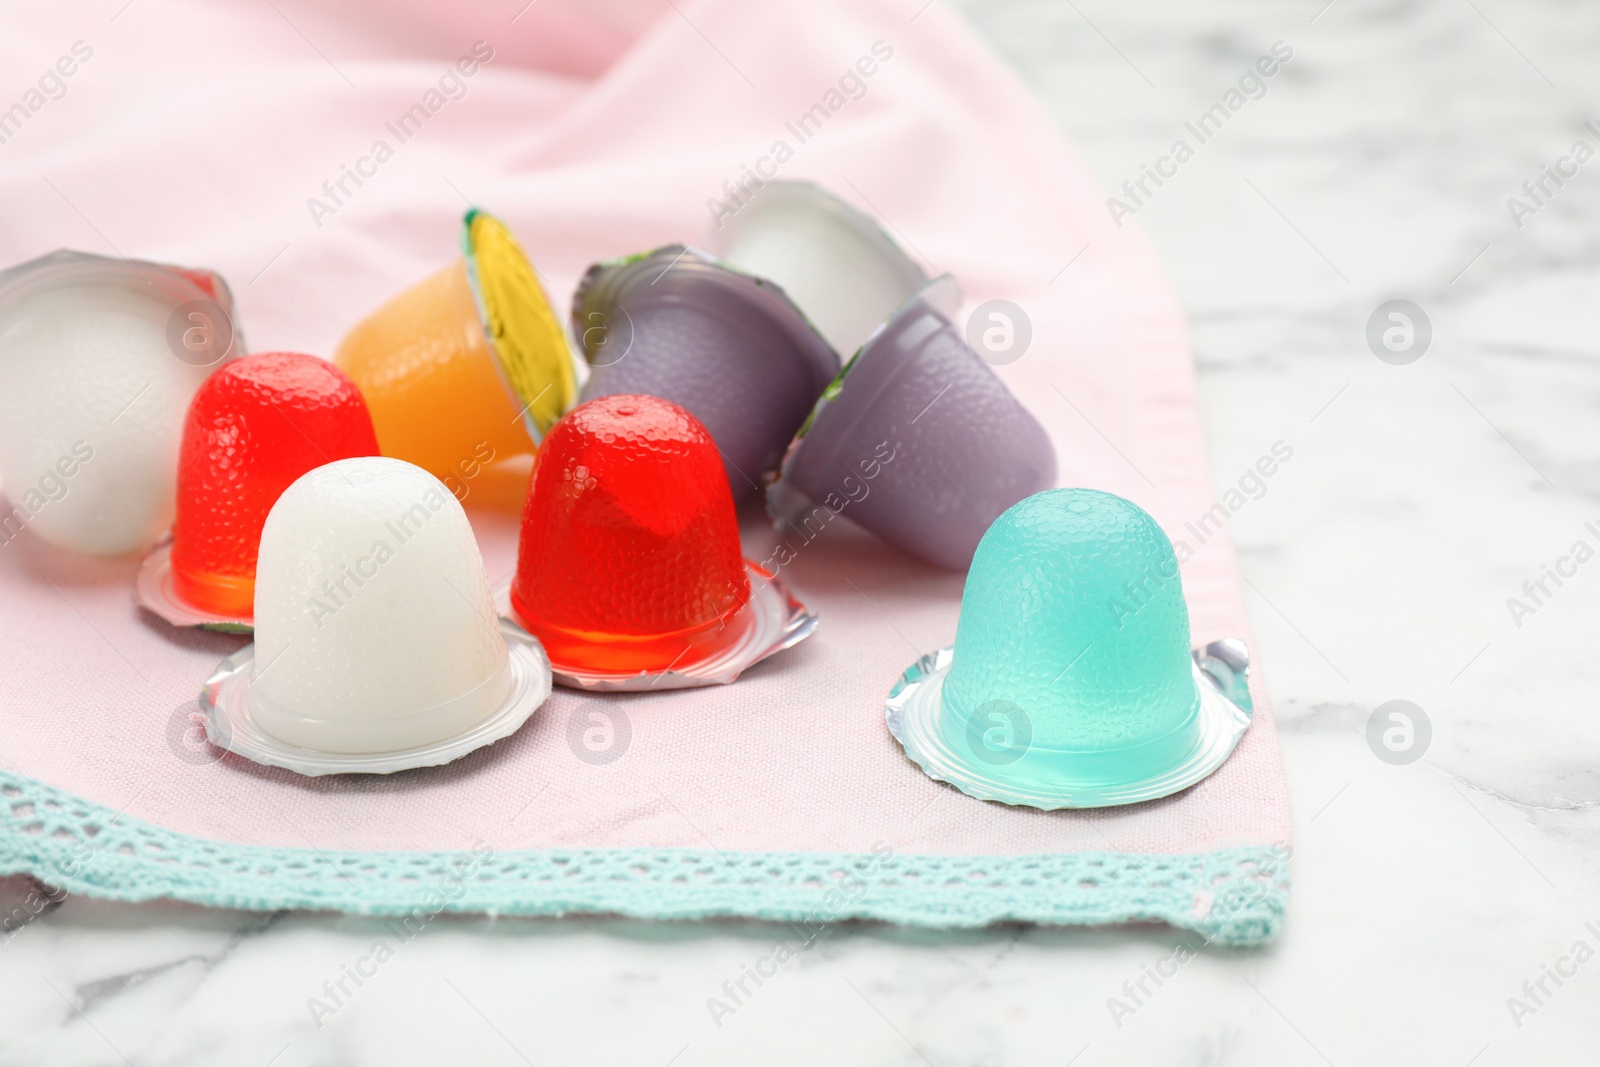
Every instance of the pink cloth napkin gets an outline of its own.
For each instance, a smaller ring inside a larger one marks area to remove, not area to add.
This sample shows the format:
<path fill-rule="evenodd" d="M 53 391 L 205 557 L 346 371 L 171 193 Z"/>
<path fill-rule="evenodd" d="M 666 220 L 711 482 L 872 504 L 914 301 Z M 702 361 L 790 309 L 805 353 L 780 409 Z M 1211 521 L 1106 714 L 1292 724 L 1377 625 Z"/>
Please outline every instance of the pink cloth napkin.
<path fill-rule="evenodd" d="M 1054 436 L 1064 484 L 1100 487 L 1135 499 L 1195 552 L 1182 571 L 1196 642 L 1250 634 L 1227 532 L 1199 541 L 1190 528 L 1213 506 L 1183 319 L 1151 248 L 1134 226 L 1113 227 L 1096 184 L 1019 83 L 942 4 L 908 0 L 607 2 L 213 3 L 92 7 L 36 6 L 7 16 L 0 107 L 46 85 L 0 144 L 0 264 L 66 247 L 219 269 L 231 281 L 252 350 L 296 349 L 327 355 L 347 327 L 390 295 L 454 259 L 460 215 L 471 201 L 501 215 L 521 238 L 562 308 L 588 263 L 680 240 L 710 244 L 716 206 L 779 140 L 793 149 L 779 176 L 815 179 L 880 219 L 931 272 L 953 272 L 973 306 L 996 296 L 1020 303 L 1033 322 L 1032 349 L 999 372 Z M 232 843 L 339 849 L 460 849 L 487 838 L 500 850 L 563 846 L 867 852 L 880 840 L 909 855 L 1013 855 L 1085 850 L 1183 853 L 1288 842 L 1291 823 L 1272 716 L 1256 672 L 1254 725 L 1220 772 L 1182 795 L 1119 810 L 1048 813 L 977 802 L 928 779 L 906 759 L 883 725 L 884 695 L 909 663 L 954 638 L 962 582 L 836 522 L 782 573 L 823 622 L 815 637 L 726 687 L 612 699 L 632 728 L 626 754 L 606 765 L 576 758 L 568 725 L 594 698 L 559 690 L 521 733 L 447 767 L 386 777 L 303 778 L 229 757 L 207 762 L 177 740 L 204 679 L 239 639 L 170 628 L 132 605 L 134 562 L 69 560 L 28 535 L 0 548 L 0 758 L 8 768 L 171 830 Z M 492 581 L 513 567 L 514 521 L 475 515 Z M 768 559 L 778 539 L 753 513 L 744 522 L 747 556 Z M 790 124 L 820 103 L 829 116 L 801 143 Z M 69 77 L 45 78 L 60 57 L 88 51 Z M 427 115 L 402 142 L 395 125 L 420 102 Z M 870 78 L 852 74 L 863 55 L 879 60 Z"/>

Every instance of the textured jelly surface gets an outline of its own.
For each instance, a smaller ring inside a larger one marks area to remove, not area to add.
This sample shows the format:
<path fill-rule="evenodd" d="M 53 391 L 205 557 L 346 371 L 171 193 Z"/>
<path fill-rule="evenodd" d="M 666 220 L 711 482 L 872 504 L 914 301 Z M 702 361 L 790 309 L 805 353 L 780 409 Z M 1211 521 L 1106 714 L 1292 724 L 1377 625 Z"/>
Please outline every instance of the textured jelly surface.
<path fill-rule="evenodd" d="M 966 568 L 983 533 L 1007 507 L 1055 483 L 1055 454 L 1046 432 L 940 314 L 916 305 L 904 313 L 860 355 L 846 373 L 839 391 L 809 430 L 787 476 L 818 505 L 849 499 L 848 517 L 887 540 L 927 560 L 952 569 Z M 869 492 L 857 501 L 863 482 Z M 868 482 L 864 471 L 878 472 Z"/>
<path fill-rule="evenodd" d="M 189 408 L 180 455 L 172 563 L 177 592 L 193 606 L 225 615 L 249 616 L 252 611 L 257 554 L 262 529 L 272 505 L 297 478 L 316 467 L 339 459 L 378 455 L 377 439 L 361 393 L 340 370 L 320 358 L 296 353 L 255 354 L 222 366 L 197 392 Z"/>
<path fill-rule="evenodd" d="M 367 402 L 383 454 L 415 464 L 446 481 L 460 477 L 461 465 L 484 453 L 500 459 L 532 453 L 534 447 L 520 419 L 518 409 L 497 370 L 468 284 L 465 263 L 460 262 L 405 290 L 350 331 L 337 348 L 335 363 L 357 384 Z"/>
<path fill-rule="evenodd" d="M 184 410 L 209 370 L 177 360 L 168 346 L 165 328 L 176 301 L 134 279 L 137 288 L 111 283 L 72 285 L 31 296 L 23 305 L 0 312 L 0 469 L 10 506 L 31 511 L 24 524 L 41 538 L 66 549 L 93 554 L 117 554 L 141 549 L 154 542 L 172 521 L 177 460 Z"/>
<path fill-rule="evenodd" d="M 255 598 L 255 673 L 251 692 L 290 714 L 325 723 L 328 735 L 361 734 L 368 744 L 336 751 L 379 751 L 408 747 L 459 732 L 495 712 L 502 694 L 483 689 L 509 662 L 475 538 L 462 507 L 440 482 L 419 468 L 397 460 L 373 457 L 344 460 L 317 468 L 296 481 L 271 509 L 262 535 Z M 431 739 L 410 735 L 417 713 L 469 698 Z"/>
<path fill-rule="evenodd" d="M 952 665 L 943 690 L 946 711 L 964 718 L 990 701 L 1008 701 L 1029 716 L 1034 746 L 1043 749 L 1105 749 L 1153 740 L 1178 729 L 1193 711 L 1198 698 L 1191 670 L 1189 621 L 1170 540 L 1150 516 L 1128 500 L 1091 489 L 1057 489 L 1033 495 L 1002 514 L 982 540 L 965 584 Z"/>
<path fill-rule="evenodd" d="M 775 468 L 827 380 L 767 305 L 752 296 L 747 279 L 696 264 L 669 273 L 652 284 L 647 278 L 621 295 L 618 306 L 632 330 L 625 356 L 595 368 L 582 393 L 584 401 L 620 393 L 651 394 L 677 403 L 702 423 L 720 449 L 728 483 L 736 499 L 756 490 L 764 473 Z"/>
<path fill-rule="evenodd" d="M 613 395 L 581 405 L 556 424 L 540 452 L 523 517 L 512 603 L 521 620 L 544 642 L 555 664 L 598 670 L 663 670 L 684 653 L 691 635 L 722 623 L 747 603 L 750 589 L 740 550 L 737 522 L 721 459 L 705 428 L 682 408 L 654 396 Z"/>

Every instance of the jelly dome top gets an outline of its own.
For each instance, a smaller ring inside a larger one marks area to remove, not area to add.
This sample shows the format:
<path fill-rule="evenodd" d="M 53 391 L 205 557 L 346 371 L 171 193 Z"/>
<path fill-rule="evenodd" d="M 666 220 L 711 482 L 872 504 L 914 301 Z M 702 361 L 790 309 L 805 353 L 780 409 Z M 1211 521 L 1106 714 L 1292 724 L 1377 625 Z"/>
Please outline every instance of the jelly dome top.
<path fill-rule="evenodd" d="M 382 457 L 360 457 L 321 466 L 296 480 L 272 508 L 262 533 L 255 604 L 255 661 L 251 700 L 261 727 L 284 741 L 329 751 L 389 751 L 429 743 L 472 727 L 495 711 L 509 687 L 508 658 L 475 537 L 461 505 L 438 479 L 410 463 Z"/>
<path fill-rule="evenodd" d="M 654 396 L 619 394 L 588 401 L 564 417 L 551 431 L 539 453 L 522 522 L 517 572 L 512 592 L 513 606 L 538 634 L 545 625 L 570 632 L 646 637 L 676 633 L 717 623 L 743 606 L 750 597 L 732 498 L 720 455 L 705 428 L 690 414 L 669 401 Z"/>
<path fill-rule="evenodd" d="M 946 713 L 963 722 L 995 700 L 1019 707 L 1030 719 L 1034 747 L 1043 750 L 1106 750 L 1141 744 L 1172 734 L 1192 718 L 1200 700 L 1191 669 L 1189 620 L 1172 545 L 1157 523 L 1136 504 L 1111 494 L 1087 489 L 1053 489 L 1026 498 L 1000 516 L 981 540 L 965 585 L 951 669 L 943 690 Z"/>

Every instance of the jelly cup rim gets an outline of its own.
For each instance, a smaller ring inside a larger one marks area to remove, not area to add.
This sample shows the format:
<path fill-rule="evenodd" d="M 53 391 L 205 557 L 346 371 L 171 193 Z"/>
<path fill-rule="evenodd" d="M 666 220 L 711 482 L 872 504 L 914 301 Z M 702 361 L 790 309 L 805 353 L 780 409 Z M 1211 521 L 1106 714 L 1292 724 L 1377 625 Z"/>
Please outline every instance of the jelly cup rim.
<path fill-rule="evenodd" d="M 209 611 L 188 602 L 178 592 L 175 585 L 172 562 L 173 540 L 170 532 L 144 556 L 135 580 L 134 592 L 135 602 L 173 626 L 185 628 L 196 628 L 247 635 L 253 633 L 253 617 L 231 616 Z"/>
<path fill-rule="evenodd" d="M 952 275 L 942 275 L 929 281 L 883 320 L 822 391 L 809 414 L 786 449 L 773 485 L 769 489 L 767 504 L 769 519 L 779 527 L 817 503 L 793 481 L 808 439 L 815 450 L 817 440 L 831 439 L 836 450 L 852 435 L 878 394 L 866 398 L 858 391 L 847 392 L 851 375 L 873 360 L 873 353 L 885 350 L 885 339 L 903 318 L 927 311 L 942 320 L 945 327 L 954 329 L 952 318 L 961 301 L 961 290 Z M 904 364 L 921 350 L 920 343 L 915 351 L 897 347 L 893 352 Z M 831 453 L 817 464 L 825 468 L 834 457 Z M 888 375 L 891 382 L 904 367 L 897 367 Z M 823 438 L 812 436 L 821 424 Z M 773 493 L 781 485 L 785 489 Z"/>
<path fill-rule="evenodd" d="M 210 269 L 177 267 L 173 265 L 59 249 L 0 271 L 0 325 L 25 310 L 29 298 L 45 293 L 92 285 L 115 284 L 134 294 L 154 295 L 152 289 L 174 310 L 193 301 L 205 301 L 217 306 L 229 323 L 231 344 L 222 355 L 202 366 L 214 368 L 240 356 L 248 347 L 237 319 L 232 292 L 222 274 Z M 202 287 L 196 276 L 204 276 L 211 288 Z"/>
<path fill-rule="evenodd" d="M 731 684 L 746 670 L 779 652 L 795 646 L 815 632 L 819 619 L 797 599 L 780 577 L 750 560 L 742 560 L 750 583 L 750 598 L 729 620 L 738 620 L 741 625 L 728 627 L 729 638 L 718 650 L 700 660 L 657 672 L 611 672 L 566 668 L 553 663 L 555 681 L 565 687 L 595 692 L 652 691 Z M 510 590 L 514 576 L 508 574 L 491 589 L 497 613 L 524 630 L 511 602 Z"/>
<path fill-rule="evenodd" d="M 576 359 L 570 339 L 559 327 L 559 319 L 541 278 L 522 246 L 505 222 L 491 212 L 472 205 L 463 215 L 460 233 L 462 258 L 479 325 L 492 355 L 495 371 L 508 395 L 520 410 L 519 418 L 534 444 L 538 446 L 559 415 L 543 427 L 531 411 L 544 392 L 528 397 L 518 388 L 507 366 L 509 354 L 502 348 L 507 342 L 494 335 L 488 296 L 483 281 L 483 268 L 473 236 L 473 224 L 480 217 L 493 221 L 505 232 L 515 253 L 526 266 L 543 309 L 558 326 L 557 332 L 569 377 L 567 395 L 562 400 L 561 409 L 568 410 L 577 397 Z"/>
<path fill-rule="evenodd" d="M 880 260 L 892 268 L 906 289 L 919 289 L 929 281 L 928 275 L 902 248 L 877 220 L 813 181 L 800 179 L 765 181 L 744 205 L 735 212 L 726 227 L 718 230 L 713 244 L 723 253 L 734 246 L 743 232 L 755 221 L 772 209 L 796 204 L 814 211 L 827 220 L 842 224 L 852 232 L 866 240 L 879 254 Z"/>
<path fill-rule="evenodd" d="M 720 285 L 746 297 L 781 331 L 793 341 L 803 357 L 818 392 L 840 371 L 840 357 L 806 314 L 775 282 L 737 267 L 700 248 L 686 244 L 669 244 L 642 253 L 596 262 L 588 268 L 576 288 L 568 323 L 580 355 L 592 366 L 595 354 L 585 340 L 587 333 L 583 324 L 591 314 L 607 315 L 641 285 L 654 285 L 669 274 L 676 280 L 687 276 L 703 283 Z"/>
<path fill-rule="evenodd" d="M 413 748 L 381 753 L 335 753 L 301 747 L 281 741 L 264 731 L 255 721 L 251 707 L 250 689 L 256 646 L 252 642 L 224 659 L 206 682 L 200 698 L 202 720 L 210 743 L 261 765 L 284 768 L 308 776 L 350 773 L 388 774 L 403 770 L 446 764 L 517 732 L 547 700 L 551 692 L 552 678 L 548 657 L 539 641 L 512 620 L 502 618 L 497 621 L 507 648 L 512 687 L 498 709 L 476 725 L 454 736 Z"/>
<path fill-rule="evenodd" d="M 236 318 L 232 292 L 223 276 L 214 270 L 185 268 L 149 261 L 106 256 L 67 249 L 59 249 L 0 271 L 0 319 L 24 298 L 47 292 L 94 284 L 122 284 L 132 293 L 156 287 L 176 306 L 192 301 L 209 301 L 219 306 L 229 319 L 232 330 L 232 345 L 222 359 L 233 358 L 247 349 Z M 195 279 L 196 275 L 205 275 L 215 291 L 209 291 Z"/>
<path fill-rule="evenodd" d="M 1253 719 L 1249 698 L 1235 695 L 1247 685 L 1248 664 L 1240 640 L 1228 639 L 1195 651 L 1190 664 L 1200 702 L 1192 723 L 1193 740 L 1182 760 L 1158 772 L 1132 781 L 1113 783 L 1093 776 L 1044 786 L 1021 775 L 1009 779 L 1003 766 L 986 767 L 969 759 L 945 742 L 942 687 L 953 661 L 953 645 L 924 656 L 906 670 L 892 688 L 885 703 L 886 727 L 910 760 L 932 779 L 948 783 L 973 798 L 1047 810 L 1094 808 L 1125 805 L 1170 796 L 1211 776 L 1232 754 Z M 1109 756 L 1138 749 L 1140 745 L 1096 750 L 1095 756 Z M 1212 651 L 1225 644 L 1235 651 L 1232 664 Z M 1224 675 L 1233 669 L 1236 663 L 1235 690 Z M 1068 756 L 1073 750 L 1056 750 Z"/>

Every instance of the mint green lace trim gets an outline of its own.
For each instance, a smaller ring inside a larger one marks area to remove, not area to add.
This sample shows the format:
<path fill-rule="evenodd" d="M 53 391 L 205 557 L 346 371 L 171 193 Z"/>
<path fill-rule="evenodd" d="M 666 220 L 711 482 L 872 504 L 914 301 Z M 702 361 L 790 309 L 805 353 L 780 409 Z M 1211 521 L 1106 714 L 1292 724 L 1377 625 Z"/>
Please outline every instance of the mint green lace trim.
<path fill-rule="evenodd" d="M 1015 856 L 907 855 L 880 844 L 867 853 L 739 852 L 677 848 L 561 849 L 496 852 L 486 844 L 458 852 L 363 852 L 233 845 L 175 833 L 116 813 L 19 774 L 0 772 L 0 874 L 27 874 L 58 890 L 122 902 L 172 898 L 208 906 L 256 910 L 305 909 L 427 918 L 442 911 L 508 915 L 617 914 L 651 920 L 735 916 L 802 924 L 811 929 L 844 919 L 870 919 L 924 927 L 974 927 L 1007 920 L 1081 926 L 1157 920 L 1230 946 L 1256 943 L 1275 937 L 1283 918 L 1289 884 L 1288 849 L 1271 846 L 1241 847 L 1183 856 L 1089 852 Z"/>

